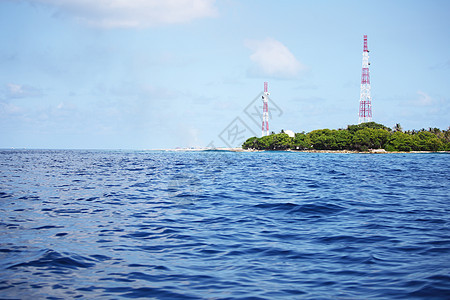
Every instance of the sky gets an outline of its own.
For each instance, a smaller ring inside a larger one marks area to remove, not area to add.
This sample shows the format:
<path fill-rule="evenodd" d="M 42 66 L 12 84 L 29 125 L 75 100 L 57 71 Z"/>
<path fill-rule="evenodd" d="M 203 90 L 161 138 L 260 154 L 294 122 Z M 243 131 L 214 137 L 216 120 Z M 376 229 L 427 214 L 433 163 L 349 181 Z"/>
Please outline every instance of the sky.
<path fill-rule="evenodd" d="M 351 1 L 177 0 L 0 0 L 0 148 L 99 149 L 160 149 L 182 147 L 237 147 L 248 137 L 261 135 L 262 94 L 264 82 L 268 81 L 269 95 L 270 130 L 279 133 L 282 129 L 303 132 L 326 128 L 335 129 L 358 123 L 358 116 L 363 46 L 363 36 L 368 35 L 373 121 L 392 127 L 399 122 L 404 129 L 438 128 L 447 129 L 450 123 L 450 0 Z"/>

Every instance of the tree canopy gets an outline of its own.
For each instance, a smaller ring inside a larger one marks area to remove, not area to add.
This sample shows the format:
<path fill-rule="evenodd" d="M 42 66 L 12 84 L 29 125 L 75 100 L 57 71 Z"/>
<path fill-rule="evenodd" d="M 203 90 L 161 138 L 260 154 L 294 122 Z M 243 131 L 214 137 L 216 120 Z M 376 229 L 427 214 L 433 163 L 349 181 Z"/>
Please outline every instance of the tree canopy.
<path fill-rule="evenodd" d="M 246 140 L 241 147 L 244 149 L 271 150 L 347 150 L 366 151 L 370 149 L 384 149 L 387 151 L 450 151 L 450 126 L 448 130 L 441 130 L 437 128 L 433 128 L 409 131 L 403 132 L 400 124 L 396 124 L 393 130 L 381 124 L 373 122 L 369 122 L 356 125 L 350 125 L 345 129 L 332 130 L 328 129 L 324 129 L 314 130 L 308 133 L 298 133 L 292 138 L 283 132 L 266 136 L 260 138 L 252 137 Z"/>

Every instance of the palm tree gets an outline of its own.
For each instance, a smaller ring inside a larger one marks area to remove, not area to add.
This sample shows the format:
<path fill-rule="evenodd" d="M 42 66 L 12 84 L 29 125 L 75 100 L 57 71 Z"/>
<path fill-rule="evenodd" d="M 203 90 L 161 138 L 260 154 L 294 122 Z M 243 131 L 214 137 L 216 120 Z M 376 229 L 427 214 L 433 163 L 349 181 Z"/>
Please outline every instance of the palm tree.
<path fill-rule="evenodd" d="M 398 123 L 397 123 L 394 128 L 394 130 L 393 128 L 394 132 L 402 132 L 402 128 L 400 124 Z"/>

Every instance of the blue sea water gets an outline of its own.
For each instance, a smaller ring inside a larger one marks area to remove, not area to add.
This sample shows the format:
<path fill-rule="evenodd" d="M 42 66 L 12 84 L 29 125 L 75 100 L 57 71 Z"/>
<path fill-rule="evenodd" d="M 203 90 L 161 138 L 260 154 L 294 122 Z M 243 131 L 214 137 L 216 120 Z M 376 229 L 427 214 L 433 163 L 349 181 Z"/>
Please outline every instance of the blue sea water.
<path fill-rule="evenodd" d="M 446 154 L 349 154 L 274 152 L 241 153 L 221 152 L 84 151 L 77 150 L 1 150 L 0 155 L 0 299 L 107 299 L 130 298 L 163 299 L 450 299 L 450 156 Z"/>

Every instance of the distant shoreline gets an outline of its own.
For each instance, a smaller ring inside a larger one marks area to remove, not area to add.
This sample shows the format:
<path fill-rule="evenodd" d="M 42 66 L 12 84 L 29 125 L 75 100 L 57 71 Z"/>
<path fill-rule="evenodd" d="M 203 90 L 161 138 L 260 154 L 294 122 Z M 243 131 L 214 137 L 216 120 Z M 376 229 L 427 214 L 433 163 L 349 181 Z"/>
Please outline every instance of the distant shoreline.
<path fill-rule="evenodd" d="M 241 148 L 221 147 L 219 148 L 185 148 L 165 149 L 152 149 L 152 151 L 160 151 L 179 152 L 204 152 L 202 151 L 209 152 L 215 152 L 215 151 L 219 152 L 223 151 L 224 152 L 253 152 L 250 150 L 246 150 Z"/>
<path fill-rule="evenodd" d="M 167 149 L 156 149 L 154 150 L 173 152 L 236 152 L 264 152 L 268 151 L 275 152 L 290 152 L 313 153 L 323 153 L 346 154 L 392 154 L 415 153 L 445 153 L 449 154 L 450 151 L 412 151 L 408 152 L 396 151 L 387 151 L 383 149 L 370 149 L 367 151 L 345 150 L 295 150 L 291 149 L 281 150 L 262 150 L 252 149 L 232 148 L 222 147 L 220 148 L 189 148 Z"/>
<path fill-rule="evenodd" d="M 384 149 L 370 149 L 367 151 L 345 150 L 317 150 L 313 149 L 309 150 L 294 150 L 296 149 L 270 150 L 247 149 L 228 147 L 221 147 L 219 148 L 185 148 L 163 149 L 66 149 L 36 148 L 0 148 L 0 150 L 5 151 L 26 151 L 30 150 L 57 151 L 61 150 L 62 151 L 150 151 L 173 152 L 289 152 L 312 153 L 321 153 L 344 154 L 398 154 L 409 153 L 418 154 L 435 153 L 450 154 L 450 151 L 411 151 L 407 152 L 403 151 L 387 151 Z"/>
<path fill-rule="evenodd" d="M 295 152 L 316 153 L 332 153 L 353 154 L 400 154 L 407 153 L 407 154 L 411 153 L 415 154 L 422 153 L 450 153 L 450 151 L 411 151 L 407 152 L 399 151 L 387 151 L 383 149 L 369 149 L 369 151 L 344 150 L 287 150 L 285 151 Z"/>

